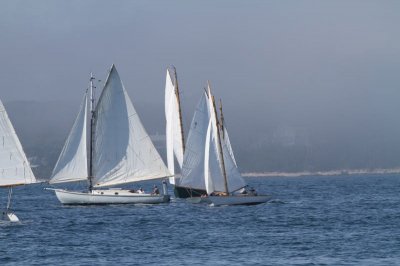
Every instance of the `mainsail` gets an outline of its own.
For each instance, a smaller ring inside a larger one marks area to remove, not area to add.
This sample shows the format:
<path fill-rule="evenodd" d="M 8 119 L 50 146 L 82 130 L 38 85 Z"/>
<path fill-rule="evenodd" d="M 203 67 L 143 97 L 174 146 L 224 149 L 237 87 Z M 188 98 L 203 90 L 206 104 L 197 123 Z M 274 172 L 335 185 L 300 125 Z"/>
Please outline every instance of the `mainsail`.
<path fill-rule="evenodd" d="M 22 148 L 21 144 L 8 116 L 4 106 L 0 100 L 0 172 L 0 186 L 10 186 L 26 184 L 35 183 L 36 181 L 35 177 L 30 167 L 30 165 Z"/>
<path fill-rule="evenodd" d="M 208 96 L 204 91 L 196 108 L 191 124 L 186 144 L 182 169 L 182 177 L 179 184 L 181 186 L 205 190 L 204 169 L 204 156 L 207 130 L 209 122 Z"/>
<path fill-rule="evenodd" d="M 166 126 L 166 139 L 167 161 L 168 169 L 173 176 L 175 174 L 174 157 L 175 156 L 179 165 L 180 170 L 182 168 L 184 153 L 184 145 L 182 124 L 180 112 L 180 107 L 178 86 L 176 76 L 176 71 L 173 67 L 167 70 L 166 78 L 165 95 L 165 104 Z"/>
<path fill-rule="evenodd" d="M 72 182 L 85 180 L 88 178 L 87 143 L 87 128 L 88 104 L 87 93 L 85 93 L 84 98 L 80 106 L 80 110 L 71 130 L 54 169 L 50 183 Z"/>
<path fill-rule="evenodd" d="M 165 177 L 171 175 L 154 146 L 149 136 L 146 132 L 121 81 L 116 69 L 113 64 L 109 74 L 95 111 L 94 148 L 93 168 L 94 178 L 93 183 L 95 187 L 108 186 L 138 181 L 155 179 Z"/>

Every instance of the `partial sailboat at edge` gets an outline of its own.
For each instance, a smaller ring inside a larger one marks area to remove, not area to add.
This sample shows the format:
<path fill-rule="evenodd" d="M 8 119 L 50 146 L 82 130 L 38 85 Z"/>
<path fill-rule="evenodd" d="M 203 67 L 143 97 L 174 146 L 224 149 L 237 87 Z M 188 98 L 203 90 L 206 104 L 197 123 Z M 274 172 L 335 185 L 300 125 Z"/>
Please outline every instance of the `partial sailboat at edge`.
<path fill-rule="evenodd" d="M 8 199 L 6 209 L 2 211 L 0 218 L 1 221 L 18 222 L 19 220 L 15 213 L 12 212 L 11 207 L 12 188 L 16 186 L 35 183 L 37 182 L 17 135 L 13 127 L 3 104 L 0 99 L 0 178 L 0 187 L 4 187 L 8 188 Z"/>

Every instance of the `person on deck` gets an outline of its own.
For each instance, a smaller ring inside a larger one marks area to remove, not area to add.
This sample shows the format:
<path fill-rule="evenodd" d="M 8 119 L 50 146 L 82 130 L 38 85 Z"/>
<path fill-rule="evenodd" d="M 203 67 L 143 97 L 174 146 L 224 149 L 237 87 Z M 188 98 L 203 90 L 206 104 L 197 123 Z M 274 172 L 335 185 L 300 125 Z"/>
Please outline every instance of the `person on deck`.
<path fill-rule="evenodd" d="M 140 187 L 137 192 L 140 194 L 144 194 L 145 193 L 143 189 Z"/>
<path fill-rule="evenodd" d="M 152 195 L 159 195 L 160 193 L 160 192 L 157 186 L 155 185 L 154 184 Z"/>

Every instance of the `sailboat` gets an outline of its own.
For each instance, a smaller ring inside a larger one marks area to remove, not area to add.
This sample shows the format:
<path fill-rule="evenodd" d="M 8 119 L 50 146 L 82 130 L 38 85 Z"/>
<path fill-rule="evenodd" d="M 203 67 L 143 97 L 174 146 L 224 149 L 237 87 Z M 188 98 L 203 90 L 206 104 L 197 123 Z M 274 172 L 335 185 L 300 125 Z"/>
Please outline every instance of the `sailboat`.
<path fill-rule="evenodd" d="M 3 104 L 0 99 L 0 174 L 0 187 L 4 187 L 8 188 L 8 200 L 6 208 L 1 214 L 0 220 L 14 222 L 18 222 L 19 220 L 17 216 L 11 210 L 11 206 L 12 188 L 15 186 L 36 183 L 36 179 L 30 167 L 29 161 L 27 159 L 17 135 L 13 127 Z"/>
<path fill-rule="evenodd" d="M 207 195 L 202 197 L 201 200 L 209 203 L 214 206 L 227 205 L 250 205 L 264 203 L 270 199 L 270 195 L 258 195 L 253 189 L 249 190 L 245 188 L 249 187 L 239 172 L 230 142 L 227 129 L 226 128 L 222 111 L 222 102 L 220 106 L 221 120 L 218 119 L 217 114 L 214 96 L 212 95 L 209 83 L 207 87 L 208 97 L 209 118 L 205 137 L 204 156 L 204 179 Z"/>
<path fill-rule="evenodd" d="M 90 89 L 85 94 L 77 117 L 53 171 L 52 177 L 49 183 L 77 182 L 84 180 L 88 180 L 88 191 L 71 191 L 63 189 L 53 189 L 57 197 L 62 204 L 115 204 L 134 203 L 151 204 L 169 202 L 170 198 L 167 192 L 166 185 L 163 181 L 163 195 L 157 194 L 146 194 L 139 191 L 116 188 L 102 189 L 98 188 L 109 187 L 147 180 L 152 180 L 166 178 L 171 176 L 150 138 L 143 126 L 114 65 L 112 66 L 97 104 L 94 97 L 93 74 L 90 79 Z M 87 121 L 90 116 L 90 129 L 87 131 Z"/>

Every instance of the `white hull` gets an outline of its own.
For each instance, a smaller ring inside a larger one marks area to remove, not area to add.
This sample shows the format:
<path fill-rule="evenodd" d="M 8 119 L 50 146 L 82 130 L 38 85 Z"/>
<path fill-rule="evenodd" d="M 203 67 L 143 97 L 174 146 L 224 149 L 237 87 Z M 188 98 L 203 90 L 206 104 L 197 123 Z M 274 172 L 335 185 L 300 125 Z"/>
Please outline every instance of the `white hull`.
<path fill-rule="evenodd" d="M 62 204 L 69 205 L 83 205 L 106 204 L 149 204 L 166 203 L 170 201 L 170 195 L 161 195 L 141 194 L 132 192 L 129 190 L 116 189 L 102 190 L 94 190 L 91 192 L 81 192 L 69 191 L 61 189 L 54 189 L 56 195 L 59 200 Z"/>
<path fill-rule="evenodd" d="M 212 206 L 233 205 L 252 205 L 264 203 L 270 200 L 272 196 L 264 195 L 259 195 L 255 196 L 247 195 L 235 195 L 233 196 L 209 196 L 207 197 L 209 201 L 210 201 Z"/>
<path fill-rule="evenodd" d="M 14 213 L 10 212 L 6 211 L 8 212 L 3 212 L 1 216 L 1 219 L 0 220 L 8 222 L 19 222 L 19 219 L 18 218 Z"/>

